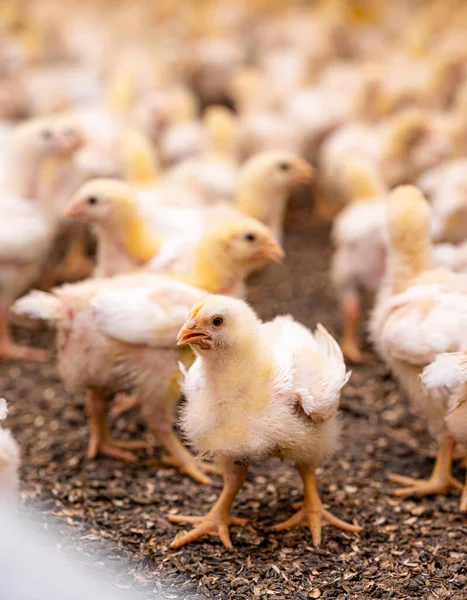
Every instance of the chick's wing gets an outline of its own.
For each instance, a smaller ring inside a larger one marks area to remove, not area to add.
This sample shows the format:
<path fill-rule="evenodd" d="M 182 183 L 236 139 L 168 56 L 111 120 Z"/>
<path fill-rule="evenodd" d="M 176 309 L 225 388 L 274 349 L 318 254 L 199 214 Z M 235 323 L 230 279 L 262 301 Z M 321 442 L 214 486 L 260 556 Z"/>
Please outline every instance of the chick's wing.
<path fill-rule="evenodd" d="M 117 340 L 131 344 L 145 344 L 153 347 L 172 346 L 176 345 L 176 336 L 179 330 L 188 317 L 192 306 L 205 296 L 206 292 L 190 286 L 161 278 L 161 282 L 154 286 L 138 287 L 106 290 L 96 295 L 91 302 L 98 327 L 103 333 Z"/>

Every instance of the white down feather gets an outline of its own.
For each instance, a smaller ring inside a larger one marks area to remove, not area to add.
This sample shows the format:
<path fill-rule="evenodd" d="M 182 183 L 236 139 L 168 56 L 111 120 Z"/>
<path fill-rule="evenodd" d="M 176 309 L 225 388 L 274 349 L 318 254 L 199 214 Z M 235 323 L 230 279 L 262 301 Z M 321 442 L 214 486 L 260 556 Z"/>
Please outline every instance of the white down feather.
<path fill-rule="evenodd" d="M 457 351 L 464 347 L 467 336 L 467 299 L 465 295 L 459 292 L 451 292 L 444 289 L 441 285 L 436 284 L 414 286 L 402 293 L 394 296 L 387 304 L 384 311 L 383 319 L 387 319 L 384 328 L 384 347 L 394 359 L 406 361 L 414 365 L 422 365 L 433 361 L 439 353 Z M 395 311 L 394 315 L 390 314 Z"/>
<path fill-rule="evenodd" d="M 105 290 L 99 293 L 92 299 L 91 304 L 97 324 L 103 333 L 120 341 L 132 344 L 145 344 L 153 347 L 174 346 L 176 342 L 176 335 L 183 324 L 189 316 L 191 308 L 206 295 L 205 291 L 178 282 L 161 279 L 160 284 L 125 289 L 115 289 Z"/>

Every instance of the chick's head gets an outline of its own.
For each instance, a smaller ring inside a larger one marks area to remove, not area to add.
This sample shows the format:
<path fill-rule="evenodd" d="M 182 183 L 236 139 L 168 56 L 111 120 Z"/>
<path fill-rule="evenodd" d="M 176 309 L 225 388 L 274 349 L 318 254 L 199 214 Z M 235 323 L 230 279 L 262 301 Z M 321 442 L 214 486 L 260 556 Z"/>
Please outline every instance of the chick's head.
<path fill-rule="evenodd" d="M 211 260 L 225 269 L 235 271 L 235 267 L 239 267 L 247 271 L 268 261 L 281 262 L 284 257 L 284 252 L 275 239 L 270 229 L 255 219 L 245 217 L 225 221 L 217 224 L 207 232 L 199 248 L 200 253 L 211 258 Z"/>
<path fill-rule="evenodd" d="M 124 182 L 119 180 L 101 178 L 92 180 L 84 184 L 73 196 L 64 212 L 64 216 L 71 217 L 102 226 L 112 226 L 123 224 L 129 220 L 137 210 L 137 201 L 132 187 Z"/>
<path fill-rule="evenodd" d="M 206 351 L 222 352 L 234 348 L 241 349 L 242 344 L 248 344 L 260 323 L 259 319 L 251 308 L 244 301 L 221 295 L 209 295 L 194 307 L 189 318 L 178 333 L 177 340 L 178 345 L 191 345 L 201 352 Z"/>
<path fill-rule="evenodd" d="M 267 151 L 255 155 L 246 162 L 239 176 L 239 181 L 237 191 L 237 205 L 241 211 L 266 223 L 270 222 L 271 213 L 274 213 L 274 208 L 278 203 L 284 207 L 294 189 L 299 185 L 311 183 L 314 171 L 312 166 L 297 154 L 286 151 Z"/>
<path fill-rule="evenodd" d="M 83 137 L 78 127 L 74 125 L 71 121 L 57 118 L 39 118 L 28 121 L 17 127 L 14 133 L 13 143 L 20 149 L 25 151 L 29 154 L 39 158 L 51 156 L 66 156 L 72 153 L 82 146 L 83 142 Z"/>
<path fill-rule="evenodd" d="M 389 229 L 391 244 L 395 249 L 403 251 L 410 255 L 414 251 L 417 249 L 419 242 L 429 239 L 431 210 L 428 203 L 421 192 L 415 186 L 407 185 L 396 187 L 390 194 L 389 211 Z"/>

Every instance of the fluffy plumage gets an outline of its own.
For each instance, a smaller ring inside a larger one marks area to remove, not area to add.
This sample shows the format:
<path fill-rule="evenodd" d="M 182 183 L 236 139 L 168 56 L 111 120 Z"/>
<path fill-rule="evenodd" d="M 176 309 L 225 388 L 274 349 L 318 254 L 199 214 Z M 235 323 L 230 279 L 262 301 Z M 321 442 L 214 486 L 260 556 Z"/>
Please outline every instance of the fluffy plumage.
<path fill-rule="evenodd" d="M 359 531 L 358 527 L 342 522 L 323 510 L 315 487 L 314 470 L 321 458 L 334 450 L 338 436 L 337 414 L 340 392 L 349 378 L 339 346 L 321 325 L 314 334 L 289 316 L 279 317 L 269 323 L 262 323 L 251 308 L 243 301 L 223 296 L 208 296 L 194 307 L 190 316 L 178 335 L 178 343 L 191 345 L 198 357 L 186 375 L 183 386 L 186 398 L 182 419 L 182 428 L 202 454 L 215 457 L 224 465 L 224 490 L 211 510 L 194 530 L 173 542 L 174 548 L 184 545 L 207 533 L 217 532 L 226 546 L 231 547 L 227 526 L 233 521 L 229 513 L 233 499 L 243 483 L 250 459 L 277 456 L 294 460 L 304 481 L 305 499 L 303 507 L 295 517 L 277 527 L 281 529 L 302 523 L 309 525 L 315 545 L 320 543 L 321 519 L 348 531 Z M 175 516 L 170 519 L 175 522 L 198 522 L 196 518 Z M 308 519 L 309 511 L 319 514 L 319 519 L 312 522 Z"/>

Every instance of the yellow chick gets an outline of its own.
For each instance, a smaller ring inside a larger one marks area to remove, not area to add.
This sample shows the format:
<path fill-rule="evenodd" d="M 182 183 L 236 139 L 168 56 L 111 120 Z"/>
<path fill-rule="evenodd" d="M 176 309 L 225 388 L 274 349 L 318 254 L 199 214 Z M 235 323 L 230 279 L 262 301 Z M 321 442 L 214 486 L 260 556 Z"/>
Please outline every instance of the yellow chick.
<path fill-rule="evenodd" d="M 277 150 L 272 150 L 260 153 L 247 161 L 242 168 L 237 185 L 235 201 L 235 206 L 239 211 L 260 221 L 269 227 L 273 232 L 276 238 L 281 242 L 283 234 L 283 222 L 288 201 L 298 186 L 303 185 L 309 185 L 313 179 L 314 169 L 308 162 L 293 152 Z"/>
<path fill-rule="evenodd" d="M 414 186 L 402 186 L 393 191 L 390 197 L 389 214 L 389 249 L 388 272 L 376 305 L 371 324 L 372 337 L 377 349 L 401 384 L 408 397 L 428 421 L 428 425 L 439 446 L 436 461 L 431 477 L 426 481 L 392 474 L 391 480 L 404 486 L 396 491 L 397 496 L 447 494 L 451 488 L 460 486 L 451 476 L 452 457 L 456 441 L 447 423 L 449 409 L 448 398 L 432 395 L 424 385 L 420 377 L 424 369 L 434 362 L 443 352 L 464 350 L 467 333 L 467 276 L 432 267 L 432 250 L 430 238 L 430 208 L 423 196 Z"/>
<path fill-rule="evenodd" d="M 231 506 L 246 477 L 250 459 L 274 456 L 293 460 L 303 481 L 305 498 L 301 509 L 291 518 L 275 527 L 277 531 L 300 525 L 309 527 L 315 545 L 320 545 L 322 525 L 327 524 L 349 532 L 358 532 L 361 528 L 340 520 L 323 508 L 316 486 L 315 470 L 321 459 L 335 449 L 338 435 L 337 416 L 340 391 L 349 378 L 338 344 L 321 325 L 314 334 L 289 316 L 279 317 L 270 322 L 262 323 L 251 308 L 243 301 L 222 296 L 208 296 L 195 306 L 178 335 L 178 346 L 190 345 L 198 357 L 186 375 L 183 388 L 187 401 L 183 411 L 182 426 L 188 437 L 204 455 L 220 459 L 224 474 L 224 488 L 217 501 L 205 517 L 169 516 L 171 522 L 196 524 L 195 529 L 172 542 L 172 547 L 179 548 L 207 534 L 218 535 L 227 549 L 232 547 L 229 532 L 230 524 L 244 525 L 245 521 L 230 516 Z"/>
<path fill-rule="evenodd" d="M 150 261 L 161 248 L 162 242 L 149 227 L 140 209 L 133 189 L 126 183 L 118 180 L 108 179 L 95 179 L 84 184 L 74 195 L 64 213 L 65 217 L 79 219 L 92 224 L 95 230 L 98 242 L 97 259 L 97 266 L 93 275 L 100 277 L 109 277 L 117 274 L 130 272 L 140 268 Z"/>

